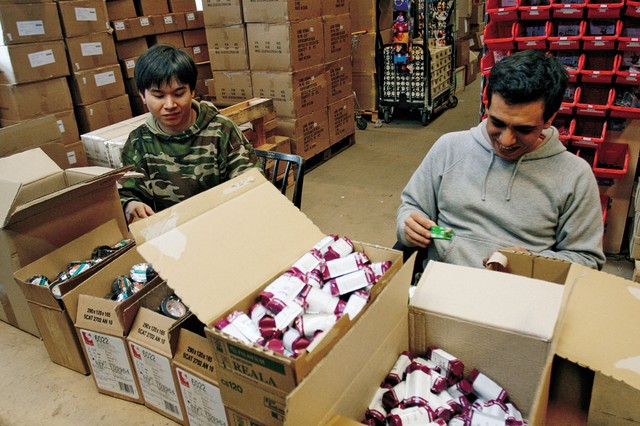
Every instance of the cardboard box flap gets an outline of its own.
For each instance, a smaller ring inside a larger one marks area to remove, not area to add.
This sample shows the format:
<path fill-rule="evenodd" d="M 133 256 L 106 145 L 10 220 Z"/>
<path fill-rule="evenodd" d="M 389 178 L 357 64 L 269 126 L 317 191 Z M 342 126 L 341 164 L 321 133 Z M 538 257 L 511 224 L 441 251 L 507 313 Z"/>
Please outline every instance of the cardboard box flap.
<path fill-rule="evenodd" d="M 640 284 L 582 266 L 582 273 L 576 277 L 560 330 L 556 352 L 559 356 L 628 384 L 640 390 Z"/>
<path fill-rule="evenodd" d="M 258 169 L 253 169 L 236 178 L 195 196 L 173 207 L 140 222 L 132 224 L 131 229 L 138 245 L 138 251 L 160 274 L 203 323 L 209 324 L 243 297 L 255 291 L 267 281 L 283 271 L 307 251 L 325 235 L 263 176 Z M 224 290 L 233 287 L 233 292 Z"/>
<path fill-rule="evenodd" d="M 33 200 L 14 209 L 4 220 L 4 228 L 30 217 L 48 210 L 55 206 L 70 204 L 74 200 L 86 194 L 96 191 L 100 188 L 108 186 L 114 186 L 117 180 L 121 178 L 124 174 L 126 169 L 115 169 L 101 176 L 94 177 L 79 183 L 48 194 Z"/>
<path fill-rule="evenodd" d="M 536 337 L 548 341 L 552 339 L 562 303 L 564 286 L 535 279 L 492 271 L 431 261 L 428 265 L 420 280 L 410 304 L 414 307 L 447 316 Z M 450 303 L 454 299 L 458 303 Z"/>
<path fill-rule="evenodd" d="M 0 212 L 4 228 L 7 224 L 12 213 L 20 204 L 31 201 L 31 199 L 25 199 L 25 194 L 20 195 L 25 186 L 33 184 L 35 186 L 38 182 L 58 173 L 62 173 L 62 169 L 39 148 L 21 152 L 0 159 L 0 188 L 2 191 L 2 197 L 0 200 Z M 29 191 L 29 198 L 36 198 L 43 194 L 38 194 L 37 187 Z M 42 192 L 46 191 L 49 186 L 42 186 Z M 29 164 L 29 168 L 24 166 Z"/>
<path fill-rule="evenodd" d="M 60 143 L 62 140 L 62 135 L 56 121 L 55 116 L 50 115 L 22 122 L 0 129 L 0 136 L 2 140 L 2 144 L 0 144 L 0 157 L 4 157 L 31 148 L 50 143 Z"/>
<path fill-rule="evenodd" d="M 559 259 L 541 256 L 534 253 L 525 253 L 508 250 L 498 250 L 508 258 L 508 272 L 514 274 L 551 282 L 559 284 L 563 284 L 567 278 L 570 262 Z"/>

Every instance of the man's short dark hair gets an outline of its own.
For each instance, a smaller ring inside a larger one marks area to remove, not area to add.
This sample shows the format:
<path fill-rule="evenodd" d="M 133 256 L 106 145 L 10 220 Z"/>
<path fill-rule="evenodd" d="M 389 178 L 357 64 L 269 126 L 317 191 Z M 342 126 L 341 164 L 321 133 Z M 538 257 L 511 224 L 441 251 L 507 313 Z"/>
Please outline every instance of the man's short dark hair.
<path fill-rule="evenodd" d="M 142 54 L 137 61 L 134 72 L 134 78 L 138 90 L 142 95 L 148 89 L 155 87 L 160 87 L 164 84 L 169 85 L 173 79 L 183 84 L 188 84 L 191 90 L 195 90 L 197 78 L 197 69 L 193 59 L 185 52 L 168 44 L 156 44 Z"/>
<path fill-rule="evenodd" d="M 487 98 L 490 107 L 492 94 L 497 93 L 509 104 L 519 104 L 533 102 L 540 100 L 544 100 L 544 121 L 548 120 L 559 110 L 568 82 L 568 74 L 561 62 L 555 58 L 539 51 L 533 50 L 524 50 L 512 54 L 502 59 L 492 67 L 487 88 Z"/>

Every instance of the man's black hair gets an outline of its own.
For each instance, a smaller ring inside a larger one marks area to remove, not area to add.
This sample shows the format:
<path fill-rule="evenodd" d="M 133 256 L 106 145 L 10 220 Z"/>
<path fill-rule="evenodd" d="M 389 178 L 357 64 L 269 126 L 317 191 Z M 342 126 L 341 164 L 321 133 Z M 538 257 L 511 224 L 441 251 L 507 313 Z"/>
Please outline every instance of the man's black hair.
<path fill-rule="evenodd" d="M 497 93 L 504 99 L 507 104 L 519 104 L 532 102 L 540 100 L 544 100 L 544 121 L 548 120 L 559 110 L 568 82 L 568 74 L 561 62 L 555 58 L 539 51 L 533 50 L 524 50 L 512 54 L 502 59 L 492 67 L 487 88 L 487 98 L 490 107 L 492 94 Z"/>
<path fill-rule="evenodd" d="M 189 85 L 190 89 L 194 92 L 196 86 L 197 76 L 197 69 L 193 59 L 185 52 L 168 44 L 156 44 L 142 54 L 137 61 L 134 72 L 134 78 L 138 90 L 142 95 L 148 89 L 155 87 L 159 88 L 164 84 L 169 85 L 173 79 L 180 83 Z"/>

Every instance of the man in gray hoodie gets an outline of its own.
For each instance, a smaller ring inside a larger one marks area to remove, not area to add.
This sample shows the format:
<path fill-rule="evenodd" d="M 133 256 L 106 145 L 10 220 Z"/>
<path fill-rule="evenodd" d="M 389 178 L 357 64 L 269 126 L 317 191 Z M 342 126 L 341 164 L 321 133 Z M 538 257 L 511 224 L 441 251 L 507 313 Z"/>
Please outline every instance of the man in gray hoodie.
<path fill-rule="evenodd" d="M 498 62 L 491 71 L 487 88 L 488 103 L 487 118 L 471 130 L 449 133 L 438 139 L 403 190 L 397 216 L 397 237 L 404 246 L 428 248 L 427 258 L 450 263 L 478 267 L 496 250 L 507 247 L 573 262 L 601 269 L 606 259 L 602 249 L 603 223 L 597 183 L 588 162 L 567 151 L 558 138 L 558 130 L 551 125 L 562 101 L 568 78 L 565 68 L 555 59 L 537 51 L 529 50 L 515 53 Z M 433 239 L 429 228 L 435 225 L 452 228 L 456 234 L 451 240 Z"/>

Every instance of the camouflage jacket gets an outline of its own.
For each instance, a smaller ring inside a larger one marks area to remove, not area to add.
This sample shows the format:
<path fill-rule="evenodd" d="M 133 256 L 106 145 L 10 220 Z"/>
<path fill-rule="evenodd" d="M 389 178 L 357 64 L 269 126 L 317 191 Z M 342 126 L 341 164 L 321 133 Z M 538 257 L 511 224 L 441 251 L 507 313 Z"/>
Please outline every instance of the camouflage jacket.
<path fill-rule="evenodd" d="M 257 158 L 250 144 L 231 120 L 221 115 L 212 103 L 194 101 L 193 107 L 198 113 L 196 121 L 190 128 L 177 135 L 167 135 L 159 128 L 155 119 L 151 115 L 146 123 L 131 132 L 123 148 L 122 157 L 123 165 L 132 165 L 135 171 L 143 174 L 145 178 L 131 178 L 124 181 L 120 190 L 120 197 L 123 207 L 131 200 L 142 201 L 158 212 L 241 174 L 249 168 L 256 166 Z"/>

